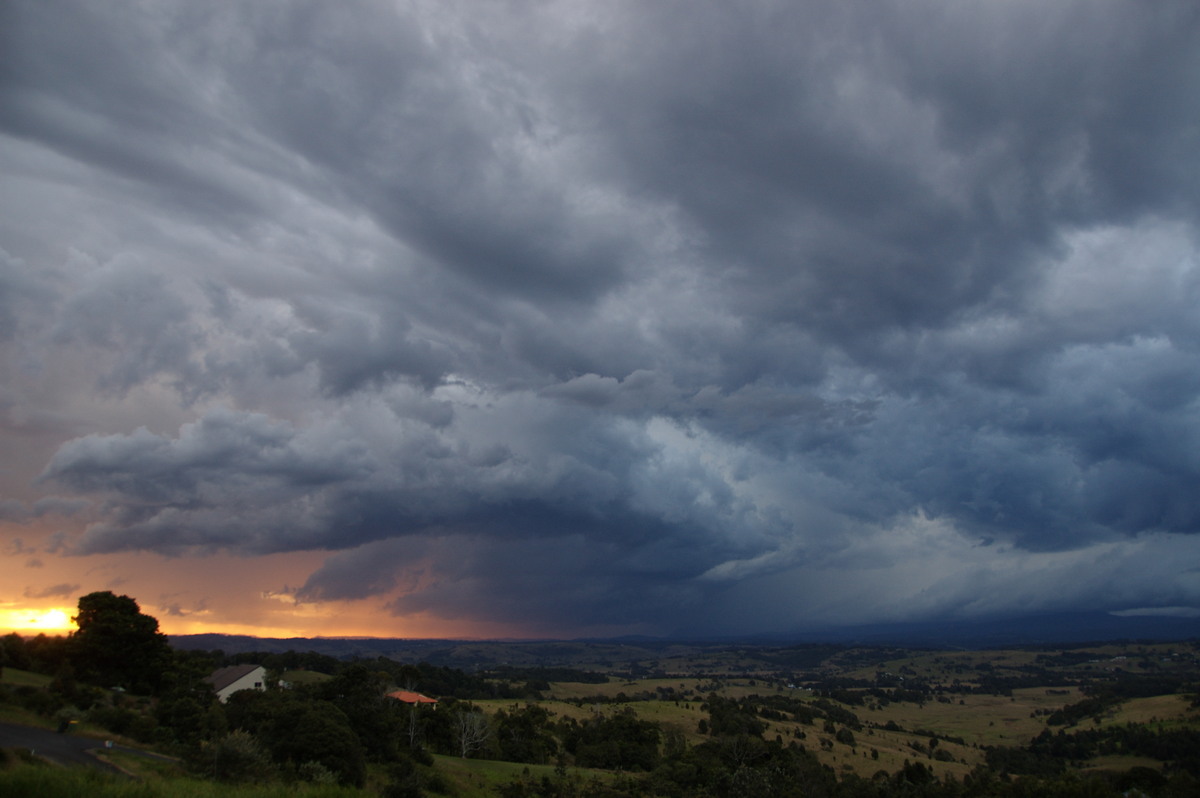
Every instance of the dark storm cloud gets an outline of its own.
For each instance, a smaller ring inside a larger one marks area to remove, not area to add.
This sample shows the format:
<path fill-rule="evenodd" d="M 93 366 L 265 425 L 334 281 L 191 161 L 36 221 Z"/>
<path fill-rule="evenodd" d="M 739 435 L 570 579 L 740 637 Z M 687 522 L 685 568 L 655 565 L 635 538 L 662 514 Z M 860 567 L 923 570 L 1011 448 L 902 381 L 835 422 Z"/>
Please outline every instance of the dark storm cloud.
<path fill-rule="evenodd" d="M 27 265 L 19 262 L 0 248 L 0 340 L 12 339 L 19 330 L 19 313 L 33 305 L 50 299 L 52 294 L 40 279 L 28 269 Z"/>
<path fill-rule="evenodd" d="M 390 318 L 384 312 L 377 315 L 366 313 L 355 316 L 324 320 L 318 328 L 298 333 L 291 341 L 292 347 L 301 358 L 315 362 L 320 370 L 322 385 L 333 395 L 343 395 L 368 387 L 381 385 L 396 379 L 406 377 L 428 387 L 436 386 L 449 370 L 452 360 L 427 340 L 412 336 L 411 326 L 402 318 Z"/>
<path fill-rule="evenodd" d="M 74 552 L 334 550 L 296 595 L 307 602 L 388 595 L 393 610 L 554 626 L 697 628 L 696 616 L 733 629 L 757 601 L 786 607 L 760 625 L 1102 604 L 1112 608 L 1200 604 L 1195 584 L 1200 373 L 1197 155 L 1200 13 L 1194 4 L 846 4 L 524 3 L 411 6 L 250 3 L 64 7 L 21 1 L 7 6 L 0 60 L 0 157 L 28 201 L 6 195 L 0 273 L 3 418 L 57 418 L 55 450 L 38 484 L 88 497 L 96 521 L 74 540 Z M 66 399 L 43 410 L 45 380 L 72 397 L 99 388 L 108 403 L 103 421 Z M 8 501 L 2 512 L 29 517 L 28 504 Z"/>
<path fill-rule="evenodd" d="M 0 501 L 0 520 L 23 523 L 52 514 L 67 516 L 80 512 L 88 507 L 88 502 L 82 499 L 71 497 L 48 496 L 37 500 L 30 505 L 11 499 Z"/>
<path fill-rule="evenodd" d="M 63 309 L 55 338 L 58 343 L 81 343 L 114 353 L 115 358 L 108 372 L 99 381 L 100 387 L 124 391 L 159 374 L 168 374 L 184 385 L 193 381 L 191 354 L 201 343 L 201 335 L 189 321 L 190 310 L 184 301 L 170 291 L 161 276 L 132 264 L 109 264 L 85 276 L 76 292 Z"/>

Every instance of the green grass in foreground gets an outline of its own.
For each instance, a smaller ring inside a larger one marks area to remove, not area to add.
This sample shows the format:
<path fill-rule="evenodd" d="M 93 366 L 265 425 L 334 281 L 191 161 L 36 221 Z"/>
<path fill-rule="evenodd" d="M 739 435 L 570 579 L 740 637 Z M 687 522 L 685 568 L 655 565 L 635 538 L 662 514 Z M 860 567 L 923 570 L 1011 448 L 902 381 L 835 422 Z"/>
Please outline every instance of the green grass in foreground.
<path fill-rule="evenodd" d="M 361 798 L 365 793 L 353 788 L 299 784 L 283 784 L 238 786 L 186 778 L 178 778 L 139 782 L 85 768 L 63 768 L 30 764 L 18 764 L 0 771 L 0 795 L 16 798 L 78 798 L 83 795 L 92 798 L 284 798 L 299 795 L 309 798 Z"/>
<path fill-rule="evenodd" d="M 496 787 L 525 776 L 534 779 L 555 778 L 555 766 L 517 763 L 492 760 L 470 759 L 440 755 L 433 755 L 437 770 L 454 787 L 457 798 L 490 798 L 496 794 Z M 611 779 L 613 775 L 605 771 L 571 767 L 568 771 L 568 778 L 574 781 L 589 781 L 595 778 L 602 780 Z"/>
<path fill-rule="evenodd" d="M 99 758 L 117 767 L 139 780 L 169 779 L 185 779 L 189 777 L 182 763 L 178 760 L 150 757 L 114 749 L 99 752 Z"/>
<path fill-rule="evenodd" d="M 8 704 L 1 704 L 0 709 L 0 722 L 12 723 L 46 729 L 54 728 L 56 724 L 50 720 L 26 709 Z"/>
<path fill-rule="evenodd" d="M 478 798 L 495 795 L 495 787 L 512 781 L 524 772 L 540 775 L 553 775 L 554 766 L 530 765 L 490 760 L 469 759 L 440 755 L 434 755 L 437 770 L 455 787 L 457 795 L 461 798 Z"/>

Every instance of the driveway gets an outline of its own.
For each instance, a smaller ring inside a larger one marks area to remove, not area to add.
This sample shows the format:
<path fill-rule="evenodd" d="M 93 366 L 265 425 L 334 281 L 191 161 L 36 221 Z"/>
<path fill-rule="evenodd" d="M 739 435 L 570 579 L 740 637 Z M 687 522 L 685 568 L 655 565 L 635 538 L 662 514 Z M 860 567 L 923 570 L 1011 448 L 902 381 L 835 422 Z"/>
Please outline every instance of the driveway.
<path fill-rule="evenodd" d="M 122 773 L 119 769 L 101 761 L 87 751 L 92 750 L 104 750 L 104 741 L 88 737 L 76 736 L 69 733 L 60 734 L 50 730 L 10 723 L 0 723 L 0 747 L 9 748 L 27 749 L 39 756 L 61 765 L 83 765 L 115 773 Z M 122 750 L 134 750 L 117 746 L 113 747 Z"/>

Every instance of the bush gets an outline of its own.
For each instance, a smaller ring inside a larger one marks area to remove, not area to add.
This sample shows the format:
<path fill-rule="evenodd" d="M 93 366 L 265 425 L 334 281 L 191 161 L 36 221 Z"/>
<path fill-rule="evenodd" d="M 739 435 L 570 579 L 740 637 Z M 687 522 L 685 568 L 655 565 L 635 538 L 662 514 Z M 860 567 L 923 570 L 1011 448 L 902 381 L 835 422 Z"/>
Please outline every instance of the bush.
<path fill-rule="evenodd" d="M 659 724 L 639 719 L 630 709 L 610 716 L 602 716 L 586 720 L 565 730 L 564 746 L 574 755 L 579 766 L 626 770 L 651 770 L 658 762 L 658 746 L 661 735 Z"/>
<path fill-rule="evenodd" d="M 195 764 L 198 770 L 206 776 L 217 780 L 235 783 L 261 781 L 271 778 L 275 773 L 269 758 L 252 735 L 244 731 L 237 730 L 214 742 L 201 745 Z"/>
<path fill-rule="evenodd" d="M 299 777 L 304 781 L 316 784 L 327 785 L 332 785 L 337 784 L 337 776 L 322 763 L 314 761 L 310 761 L 302 764 L 297 770 Z"/>
<path fill-rule="evenodd" d="M 60 696 L 43 689 L 30 686 L 18 686 L 15 692 L 15 697 L 19 705 L 43 717 L 52 717 L 66 706 L 66 701 Z"/>
<path fill-rule="evenodd" d="M 100 726 L 118 735 L 132 736 L 131 730 L 140 717 L 138 713 L 125 708 L 106 706 L 95 706 L 87 712 L 86 718 L 90 722 Z"/>

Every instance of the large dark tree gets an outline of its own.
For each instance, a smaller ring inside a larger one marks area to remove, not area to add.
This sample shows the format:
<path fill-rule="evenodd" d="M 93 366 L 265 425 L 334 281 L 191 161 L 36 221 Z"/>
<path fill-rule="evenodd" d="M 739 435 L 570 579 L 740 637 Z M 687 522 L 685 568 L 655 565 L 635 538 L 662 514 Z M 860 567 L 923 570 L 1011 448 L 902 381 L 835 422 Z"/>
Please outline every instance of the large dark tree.
<path fill-rule="evenodd" d="M 142 613 L 135 599 L 124 595 L 118 596 L 109 591 L 91 593 L 78 599 L 78 614 L 73 619 L 79 630 L 71 635 L 69 647 L 70 657 L 78 679 L 109 688 L 119 686 L 138 693 L 154 692 L 162 685 L 172 662 L 172 654 L 165 635 L 159 632 L 157 619 Z"/>
<path fill-rule="evenodd" d="M 250 732 L 268 751 L 278 765 L 299 767 L 309 762 L 319 763 L 336 775 L 340 783 L 361 786 L 365 777 L 365 762 L 364 747 L 352 727 L 352 719 L 337 706 L 327 701 L 313 699 L 302 690 L 288 691 L 257 691 L 245 690 L 233 694 L 226 705 L 229 727 Z"/>
<path fill-rule="evenodd" d="M 394 761 L 398 753 L 398 745 L 405 736 L 404 723 L 407 718 L 400 702 L 386 696 L 389 675 L 361 663 L 355 663 L 346 667 L 333 678 L 319 685 L 314 692 L 343 711 L 348 718 L 351 727 L 363 744 L 368 758 L 377 762 Z"/>

